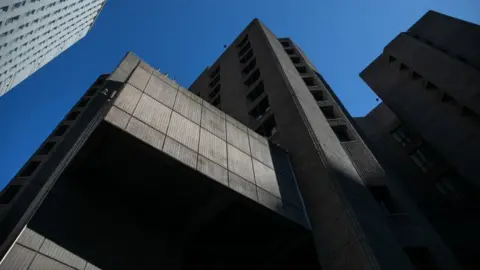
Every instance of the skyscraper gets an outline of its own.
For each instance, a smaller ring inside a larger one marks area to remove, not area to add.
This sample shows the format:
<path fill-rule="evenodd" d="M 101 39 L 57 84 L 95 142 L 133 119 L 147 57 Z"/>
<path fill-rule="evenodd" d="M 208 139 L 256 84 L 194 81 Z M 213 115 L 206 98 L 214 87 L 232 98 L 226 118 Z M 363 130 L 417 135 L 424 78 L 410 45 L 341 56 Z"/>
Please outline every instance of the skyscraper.
<path fill-rule="evenodd" d="M 105 0 L 9 0 L 0 2 L 0 96 L 4 94 L 57 56 L 86 35 L 90 29 L 104 4 Z"/>
<path fill-rule="evenodd" d="M 407 31 L 400 34 L 386 46 L 382 54 L 378 57 L 362 72 L 361 77 L 384 102 L 365 117 L 357 121 L 376 150 L 376 154 L 398 174 L 402 176 L 400 180 L 445 241 L 449 245 L 466 269 L 478 269 L 480 265 L 478 258 L 477 240 L 480 236 L 477 229 L 480 224 L 479 207 L 480 172 L 478 165 L 480 146 L 480 47 L 480 26 L 435 12 L 429 11 Z"/>
<path fill-rule="evenodd" d="M 288 38 L 278 40 L 261 22 L 254 19 L 219 59 L 192 84 L 189 91 L 129 53 L 111 74 L 101 76 L 67 115 L 0 195 L 0 242 L 1 268 L 37 268 L 70 267 L 78 269 L 133 269 L 137 268 L 192 269 L 412 269 L 459 269 L 455 259 L 414 206 L 392 183 L 357 133 L 350 117 L 327 84 L 297 46 Z"/>

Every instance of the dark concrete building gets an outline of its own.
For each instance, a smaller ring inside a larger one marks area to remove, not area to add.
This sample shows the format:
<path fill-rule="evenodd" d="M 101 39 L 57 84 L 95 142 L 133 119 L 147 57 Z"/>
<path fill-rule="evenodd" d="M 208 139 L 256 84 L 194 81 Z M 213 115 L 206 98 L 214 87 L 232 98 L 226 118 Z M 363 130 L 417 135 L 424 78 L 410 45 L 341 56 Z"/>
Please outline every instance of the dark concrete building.
<path fill-rule="evenodd" d="M 355 129 L 354 123 L 331 89 L 298 47 L 289 38 L 279 39 L 258 20 L 253 20 L 212 66 L 204 71 L 188 91 L 129 52 L 112 74 L 100 76 L 0 195 L 0 269 L 276 269 L 399 269 L 461 269 L 454 257 L 417 209 L 382 169 Z"/>
<path fill-rule="evenodd" d="M 400 34 L 384 48 L 383 53 L 368 66 L 360 75 L 363 79 L 384 102 L 366 116 L 357 120 L 377 157 L 398 176 L 397 180 L 404 187 L 466 269 L 479 269 L 478 249 L 480 218 L 479 190 L 480 186 L 480 171 L 478 167 L 480 144 L 480 26 L 444 15 L 431 11 L 426 14 L 406 32 Z"/>
<path fill-rule="evenodd" d="M 459 269 L 457 262 L 416 207 L 395 183 L 391 181 L 358 134 L 350 116 L 328 85 L 299 47 L 289 38 L 278 38 L 258 20 L 254 20 L 210 67 L 206 68 L 189 89 L 204 99 L 289 152 L 295 174 L 308 214 L 319 259 L 324 269 Z"/>

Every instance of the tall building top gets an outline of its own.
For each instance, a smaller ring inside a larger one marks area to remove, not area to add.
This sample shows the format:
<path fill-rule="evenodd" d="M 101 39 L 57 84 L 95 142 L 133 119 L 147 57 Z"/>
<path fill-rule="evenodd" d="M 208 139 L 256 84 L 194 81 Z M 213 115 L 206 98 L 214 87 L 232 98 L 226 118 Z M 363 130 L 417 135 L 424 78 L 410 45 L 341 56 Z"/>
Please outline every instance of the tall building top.
<path fill-rule="evenodd" d="M 0 96 L 4 94 L 25 79 L 86 35 L 107 0 L 25 0 L 21 1 L 15 0 L 7 0 L 0 3 Z"/>

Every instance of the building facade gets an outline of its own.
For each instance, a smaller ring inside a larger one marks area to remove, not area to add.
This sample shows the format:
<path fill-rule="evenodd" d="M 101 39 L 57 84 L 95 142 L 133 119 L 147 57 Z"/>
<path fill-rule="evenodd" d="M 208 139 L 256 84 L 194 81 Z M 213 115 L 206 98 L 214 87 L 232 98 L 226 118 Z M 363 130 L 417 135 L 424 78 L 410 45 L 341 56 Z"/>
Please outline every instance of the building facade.
<path fill-rule="evenodd" d="M 400 34 L 386 46 L 382 54 L 376 59 L 359 75 L 384 102 L 364 117 L 357 120 L 376 155 L 380 157 L 383 163 L 401 176 L 399 180 L 466 269 L 479 269 L 477 241 L 480 237 L 476 228 L 480 225 L 479 202 L 480 173 L 478 169 L 478 153 L 480 149 L 480 59 L 480 26 L 431 11 L 417 22 L 406 32 Z"/>
<path fill-rule="evenodd" d="M 84 37 L 92 26 L 101 9 L 106 0 L 6 0 L 0 4 L 0 96 L 4 94 L 79 40 Z"/>
<path fill-rule="evenodd" d="M 324 269 L 433 269 L 459 269 L 458 263 L 410 199 L 389 177 L 378 163 L 357 132 L 355 124 L 350 116 L 329 86 L 299 47 L 288 38 L 278 38 L 258 20 L 254 20 L 210 67 L 206 69 L 189 88 L 193 92 L 239 121 L 288 151 L 309 218 L 319 259 Z"/>

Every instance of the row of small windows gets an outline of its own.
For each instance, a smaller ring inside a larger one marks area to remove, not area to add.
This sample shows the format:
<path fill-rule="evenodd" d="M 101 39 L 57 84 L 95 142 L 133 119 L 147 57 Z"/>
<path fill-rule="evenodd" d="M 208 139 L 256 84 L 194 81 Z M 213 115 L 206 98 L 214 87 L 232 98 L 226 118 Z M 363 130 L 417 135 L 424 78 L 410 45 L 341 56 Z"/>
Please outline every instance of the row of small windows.
<path fill-rule="evenodd" d="M 89 22 L 83 19 L 86 18 L 92 15 L 96 12 L 92 12 L 89 14 L 87 14 L 77 20 L 74 24 L 70 24 L 70 25 L 61 31 L 65 32 L 69 30 L 67 29 L 74 28 L 78 28 L 88 23 Z M 32 43 L 42 37 L 59 28 L 59 25 L 51 30 L 49 30 L 44 33 L 25 43 L 20 46 L 22 47 L 27 46 L 27 45 Z M 33 30 L 26 34 L 18 37 L 13 41 L 17 42 L 21 40 L 25 37 L 31 35 L 33 32 Z M 7 55 L 9 55 L 17 51 L 18 47 L 9 51 Z M 61 32 L 58 32 L 49 37 L 48 39 L 53 39 L 53 37 L 58 35 Z M 54 43 L 63 38 L 66 35 L 64 35 L 54 41 Z M 45 41 L 40 42 L 40 46 L 46 43 L 47 39 L 43 40 Z M 0 49 L 7 46 L 7 42 L 1 46 L 0 45 Z M 43 26 L 38 29 L 42 29 L 46 26 Z M 84 22 L 82 24 L 78 25 L 80 22 Z M 65 22 L 61 24 L 63 25 L 67 22 Z"/>
<path fill-rule="evenodd" d="M 53 153 L 57 147 L 58 141 L 53 138 L 64 136 L 72 125 L 72 122 L 76 120 L 81 115 L 82 111 L 88 104 L 97 91 L 97 89 L 93 88 L 88 91 L 76 105 L 73 110 L 68 113 L 64 120 L 52 133 L 49 139 L 46 140 L 35 153 L 35 157 L 45 156 Z M 0 205 L 6 205 L 12 202 L 19 193 L 22 188 L 22 185 L 8 185 L 0 194 Z M 25 178 L 33 176 L 41 166 L 42 160 L 29 160 L 25 166 L 21 170 L 16 177 Z"/>
<path fill-rule="evenodd" d="M 470 118 L 478 124 L 480 124 L 480 116 L 473 111 L 469 108 L 460 104 L 455 98 L 450 95 L 446 93 L 441 91 L 436 85 L 429 81 L 423 78 L 420 74 L 413 70 L 412 70 L 403 63 L 398 63 L 398 67 L 401 72 L 407 72 L 412 80 L 422 81 L 423 87 L 427 90 L 432 90 L 436 92 L 441 95 L 441 101 L 447 104 L 449 104 L 461 110 L 461 115 Z M 393 64 L 399 61 L 396 58 L 390 55 L 388 59 L 389 64 Z"/>
<path fill-rule="evenodd" d="M 63 18 L 69 16 L 73 13 L 78 13 L 79 10 L 82 10 L 87 7 L 96 2 L 101 0 L 96 0 L 98 1 L 91 2 L 82 6 L 82 7 L 75 9 L 75 10 L 57 18 L 57 19 L 49 22 L 48 25 L 50 25 Z M 19 26 L 17 30 L 21 30 L 24 28 L 29 26 L 40 22 L 50 17 L 51 14 L 47 14 L 42 17 L 35 19 L 30 22 L 25 23 Z M 7 25 L 15 21 L 19 20 L 20 16 L 21 15 L 17 15 L 6 20 L 4 25 Z M 27 16 L 44 10 L 45 6 L 43 6 L 36 10 L 32 10 L 26 13 Z M 52 14 L 58 14 L 61 10 L 66 10 L 71 7 L 72 7 L 77 3 L 74 3 L 69 6 L 62 9 L 57 10 Z M 100 3 L 99 5 L 93 6 L 83 12 L 88 12 L 94 9 L 102 7 Z M 13 33 L 13 29 L 0 34 L 0 37 L 8 36 L 6 35 Z M 51 3 L 45 7 L 50 7 L 50 5 L 56 3 Z M 81 16 L 81 13 L 76 15 L 77 17 Z M 69 22 L 73 19 L 72 17 Z M 2 23 L 0 21 L 0 26 Z M 77 2 L 79 3 L 83 1 Z"/>

